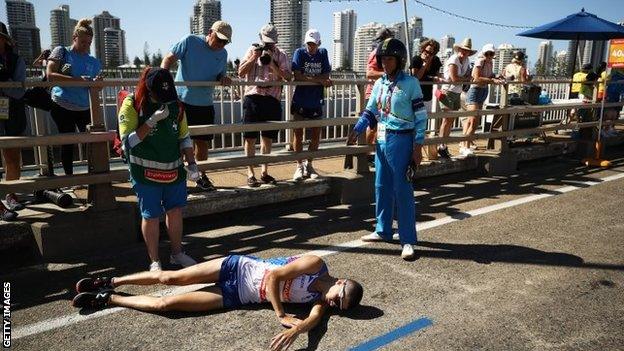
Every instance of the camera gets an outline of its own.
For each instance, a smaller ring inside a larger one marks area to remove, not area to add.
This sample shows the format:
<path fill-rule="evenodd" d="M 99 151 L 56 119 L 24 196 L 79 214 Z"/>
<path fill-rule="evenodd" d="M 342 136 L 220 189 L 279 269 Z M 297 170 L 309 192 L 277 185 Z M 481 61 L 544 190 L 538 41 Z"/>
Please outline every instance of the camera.
<path fill-rule="evenodd" d="M 271 63 L 272 59 L 271 51 L 270 50 L 267 46 L 262 43 L 256 43 L 252 44 L 254 48 L 254 51 L 261 51 L 260 61 L 262 65 L 268 65 Z"/>
<path fill-rule="evenodd" d="M 45 190 L 40 190 L 35 192 L 35 198 L 37 203 L 49 202 L 53 203 L 62 208 L 70 207 L 73 203 L 73 198 L 67 193 L 65 193 L 59 189 L 49 189 Z"/>

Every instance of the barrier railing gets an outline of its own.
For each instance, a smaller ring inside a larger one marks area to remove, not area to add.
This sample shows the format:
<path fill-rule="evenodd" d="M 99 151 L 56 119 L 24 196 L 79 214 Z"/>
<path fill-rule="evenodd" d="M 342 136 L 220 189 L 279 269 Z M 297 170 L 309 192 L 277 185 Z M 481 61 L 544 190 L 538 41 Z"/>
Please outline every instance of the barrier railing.
<path fill-rule="evenodd" d="M 89 185 L 89 199 L 97 209 L 107 209 L 116 205 L 112 192 L 111 182 L 127 180 L 128 172 L 124 169 L 110 170 L 110 158 L 108 142 L 113 141 L 114 133 L 105 131 L 101 89 L 107 87 L 136 85 L 136 80 L 108 80 L 99 82 L 76 82 L 54 83 L 44 82 L 0 83 L 0 87 L 25 88 L 35 86 L 52 86 L 57 85 L 86 87 L 90 88 L 91 123 L 87 133 L 52 135 L 40 135 L 29 137 L 0 137 L 0 148 L 18 147 L 22 148 L 81 143 L 88 144 L 87 160 L 88 164 L 88 172 L 71 176 L 26 178 L 13 181 L 0 182 L 0 194 L 11 192 L 25 192 L 43 189 L 81 185 Z M 622 107 L 624 103 L 571 103 L 555 105 L 530 106 L 509 108 L 506 101 L 507 95 L 501 93 L 501 108 L 495 111 L 489 110 L 447 112 L 435 112 L 429 115 L 430 121 L 468 116 L 502 115 L 504 120 L 502 131 L 477 133 L 473 136 L 455 136 L 444 138 L 427 138 L 424 144 L 429 145 L 479 139 L 498 139 L 502 141 L 498 148 L 499 152 L 506 152 L 506 137 L 535 134 L 561 129 L 594 127 L 600 125 L 601 121 L 544 126 L 529 129 L 505 130 L 514 114 L 560 110 L 577 109 L 594 109 L 608 107 Z M 352 104 L 346 117 L 342 116 L 309 121 L 287 121 L 250 124 L 237 124 L 194 126 L 189 128 L 191 135 L 241 133 L 247 131 L 278 130 L 289 130 L 296 128 L 323 127 L 327 130 L 340 131 L 340 135 L 346 135 L 349 126 L 354 124 L 357 120 L 353 111 L 361 111 L 365 105 L 364 91 L 368 80 L 334 80 L 334 86 L 355 85 L 354 93 L 347 90 L 338 90 L 341 94 L 354 97 Z M 366 145 L 362 135 L 357 146 L 328 146 L 312 152 L 304 151 L 300 153 L 282 152 L 250 158 L 243 156 L 232 156 L 214 157 L 197 165 L 203 170 L 225 169 L 264 163 L 290 162 L 299 159 L 352 155 L 356 156 L 357 163 L 353 170 L 357 172 L 368 172 L 365 155 L 372 150 L 372 146 Z M 237 81 L 232 85 L 238 88 L 250 85 L 271 86 L 277 85 L 286 86 L 288 90 L 297 85 L 314 85 L 313 83 L 291 82 L 279 82 L 265 83 Z M 198 86 L 218 86 L 217 82 L 186 82 L 177 85 Z M 501 90 L 506 93 L 506 84 L 501 84 Z M 557 83 L 570 83 L 570 81 L 553 81 Z"/>

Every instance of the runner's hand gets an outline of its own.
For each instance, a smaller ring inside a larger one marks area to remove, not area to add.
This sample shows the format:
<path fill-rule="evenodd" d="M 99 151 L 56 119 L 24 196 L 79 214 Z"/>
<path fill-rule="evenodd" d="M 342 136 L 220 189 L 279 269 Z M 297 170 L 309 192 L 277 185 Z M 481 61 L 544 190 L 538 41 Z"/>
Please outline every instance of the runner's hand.
<path fill-rule="evenodd" d="M 283 350 L 287 350 L 297 338 L 299 334 L 298 330 L 296 328 L 292 328 L 278 334 L 272 338 L 270 346 L 271 350 L 278 351 Z"/>
<path fill-rule="evenodd" d="M 285 315 L 283 315 L 285 316 L 280 318 L 280 322 L 282 325 L 283 326 L 287 328 L 291 328 L 298 325 L 303 321 L 293 316 Z"/>
<path fill-rule="evenodd" d="M 151 119 L 156 122 L 160 121 L 168 117 L 169 115 L 169 111 L 167 106 L 165 105 L 156 111 L 150 118 Z"/>

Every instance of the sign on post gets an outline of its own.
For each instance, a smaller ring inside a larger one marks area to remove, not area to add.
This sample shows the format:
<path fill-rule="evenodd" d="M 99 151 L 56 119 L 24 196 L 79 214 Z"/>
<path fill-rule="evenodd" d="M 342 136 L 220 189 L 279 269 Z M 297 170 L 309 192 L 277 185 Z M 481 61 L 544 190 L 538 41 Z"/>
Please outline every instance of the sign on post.
<path fill-rule="evenodd" d="M 624 68 L 624 39 L 612 39 L 610 42 L 608 53 L 609 51 L 607 66 L 613 68 Z"/>

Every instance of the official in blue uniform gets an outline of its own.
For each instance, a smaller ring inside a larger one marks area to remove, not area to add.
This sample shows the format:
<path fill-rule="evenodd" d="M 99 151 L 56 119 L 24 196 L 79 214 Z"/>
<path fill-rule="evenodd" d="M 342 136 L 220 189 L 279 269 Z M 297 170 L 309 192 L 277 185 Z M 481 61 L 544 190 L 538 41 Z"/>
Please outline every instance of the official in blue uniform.
<path fill-rule="evenodd" d="M 423 100 L 423 95 L 418 80 L 403 71 L 407 60 L 407 53 L 404 44 L 396 39 L 386 39 L 377 49 L 376 57 L 379 66 L 383 67 L 385 74 L 375 82 L 371 96 L 366 107 L 348 138 L 348 144 L 354 143 L 357 135 L 365 131 L 368 126 L 377 127 L 375 168 L 376 212 L 377 224 L 374 232 L 361 238 L 365 241 L 388 241 L 392 239 L 393 206 L 396 202 L 398 224 L 398 232 L 402 248 L 402 259 L 413 259 L 415 255 L 413 246 L 417 242 L 415 204 L 412 183 L 406 179 L 406 172 L 412 161 L 417 166 L 421 162 L 427 115 Z"/>

